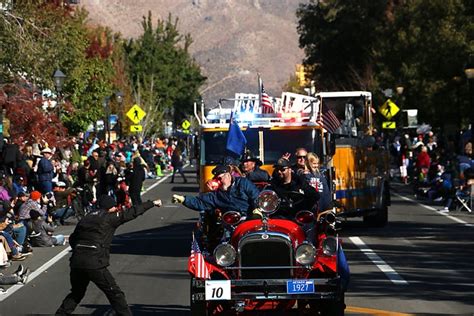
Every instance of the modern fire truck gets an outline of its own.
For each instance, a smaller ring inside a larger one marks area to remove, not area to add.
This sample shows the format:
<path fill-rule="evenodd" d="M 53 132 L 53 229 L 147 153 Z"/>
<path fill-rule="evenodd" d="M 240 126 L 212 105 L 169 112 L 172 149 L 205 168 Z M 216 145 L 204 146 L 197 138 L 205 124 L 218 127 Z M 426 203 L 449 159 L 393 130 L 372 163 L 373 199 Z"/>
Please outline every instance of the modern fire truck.
<path fill-rule="evenodd" d="M 387 151 L 382 148 L 376 148 L 373 132 L 373 114 L 371 93 L 363 91 L 350 91 L 348 92 L 320 92 L 313 97 L 286 92 L 282 93 L 282 97 L 273 99 L 273 111 L 266 114 L 260 105 L 258 95 L 237 93 L 233 99 L 221 99 L 216 107 L 206 111 L 203 104 L 199 110 L 195 105 L 195 115 L 200 125 L 199 138 L 200 153 L 199 170 L 201 192 L 206 190 L 205 182 L 212 178 L 211 170 L 223 159 L 226 146 L 226 139 L 231 113 L 241 128 L 247 140 L 247 150 L 258 156 L 263 163 L 262 168 L 272 174 L 274 163 L 285 153 L 294 153 L 297 148 L 303 147 L 309 152 L 314 152 L 319 156 L 328 172 L 327 178 L 332 182 L 332 191 L 337 211 L 341 216 L 352 217 L 362 216 L 367 224 L 374 226 L 384 226 L 387 222 L 387 207 L 390 203 Z M 324 107 L 333 112 L 342 125 L 330 134 L 321 123 L 321 114 Z"/>

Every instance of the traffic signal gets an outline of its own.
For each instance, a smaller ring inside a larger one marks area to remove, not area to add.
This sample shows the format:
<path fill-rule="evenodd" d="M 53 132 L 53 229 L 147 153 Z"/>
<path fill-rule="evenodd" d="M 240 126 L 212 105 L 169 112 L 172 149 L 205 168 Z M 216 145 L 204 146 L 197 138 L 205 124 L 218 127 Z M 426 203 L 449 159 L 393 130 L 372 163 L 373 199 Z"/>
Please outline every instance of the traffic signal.
<path fill-rule="evenodd" d="M 307 76 L 305 69 L 305 66 L 301 64 L 297 64 L 296 67 L 296 71 L 295 73 L 299 86 L 303 87 L 307 86 L 308 83 Z"/>

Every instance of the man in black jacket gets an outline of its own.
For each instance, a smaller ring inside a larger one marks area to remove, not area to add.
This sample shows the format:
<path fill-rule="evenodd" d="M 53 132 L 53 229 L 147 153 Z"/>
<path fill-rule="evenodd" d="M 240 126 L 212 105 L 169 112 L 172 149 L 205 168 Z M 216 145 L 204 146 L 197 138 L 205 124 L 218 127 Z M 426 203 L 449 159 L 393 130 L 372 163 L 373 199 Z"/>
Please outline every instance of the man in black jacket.
<path fill-rule="evenodd" d="M 73 250 L 70 260 L 71 273 L 70 271 L 71 291 L 63 301 L 56 313 L 58 315 L 70 315 L 85 295 L 89 282 L 93 282 L 100 289 L 105 293 L 115 312 L 119 315 L 132 315 L 127 303 L 124 294 L 107 268 L 109 264 L 110 250 L 110 246 L 116 229 L 121 225 L 134 219 L 149 209 L 155 206 L 159 208 L 162 204 L 161 200 L 150 201 L 137 205 L 118 213 L 115 201 L 111 196 L 103 195 L 99 200 L 100 209 L 85 216 L 77 225 L 74 232 L 70 237 L 69 242 Z"/>
<path fill-rule="evenodd" d="M 283 205 L 278 212 L 280 212 L 276 214 L 288 218 L 294 218 L 297 212 L 304 210 L 312 210 L 318 201 L 320 196 L 318 192 L 306 182 L 302 176 L 295 174 L 291 168 L 291 164 L 286 158 L 280 158 L 274 166 L 274 171 L 271 182 L 271 189 L 275 191 L 282 201 Z"/>

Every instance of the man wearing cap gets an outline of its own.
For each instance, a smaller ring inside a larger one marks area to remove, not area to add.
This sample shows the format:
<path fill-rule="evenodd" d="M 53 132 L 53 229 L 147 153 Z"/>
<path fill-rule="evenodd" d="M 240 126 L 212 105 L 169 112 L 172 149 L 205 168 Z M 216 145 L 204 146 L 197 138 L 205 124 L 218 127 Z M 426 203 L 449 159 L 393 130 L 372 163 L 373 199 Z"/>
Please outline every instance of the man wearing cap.
<path fill-rule="evenodd" d="M 173 195 L 173 202 L 180 203 L 189 208 L 198 211 L 212 212 L 218 208 L 224 212 L 229 211 L 236 211 L 240 213 L 244 216 L 249 216 L 257 207 L 257 200 L 259 192 L 256 186 L 249 180 L 243 177 L 233 177 L 230 172 L 230 167 L 226 165 L 217 165 L 212 171 L 215 180 L 219 181 L 219 188 L 215 191 L 205 193 L 195 197 L 189 196 Z"/>
<path fill-rule="evenodd" d="M 282 200 L 283 204 L 277 215 L 280 215 L 293 218 L 299 210 L 311 210 L 316 204 L 319 199 L 319 193 L 311 186 L 307 182 L 303 177 L 293 172 L 291 164 L 289 160 L 281 157 L 274 166 L 274 171 L 271 182 L 271 189 L 275 191 Z"/>
<path fill-rule="evenodd" d="M 52 180 L 54 176 L 54 168 L 51 162 L 52 152 L 50 148 L 44 148 L 41 152 L 43 156 L 38 162 L 37 171 L 36 170 L 38 180 L 39 190 L 44 194 L 49 193 L 47 192 L 52 192 Z"/>
<path fill-rule="evenodd" d="M 126 301 L 124 294 L 107 268 L 109 266 L 110 246 L 116 229 L 123 224 L 136 218 L 144 213 L 149 209 L 155 206 L 159 208 L 162 204 L 161 200 L 148 201 L 125 210 L 121 212 L 117 212 L 116 202 L 113 198 L 107 195 L 102 195 L 99 199 L 99 209 L 86 215 L 77 225 L 73 233 L 68 240 L 72 249 L 72 255 L 70 259 L 71 272 L 70 270 L 71 291 L 65 298 L 55 315 L 68 315 L 72 313 L 85 295 L 89 283 L 93 282 L 98 288 L 104 292 L 117 315 L 131 315 L 131 312 Z"/>
<path fill-rule="evenodd" d="M 260 169 L 260 167 L 262 164 L 261 160 L 253 155 L 251 152 L 247 152 L 244 156 L 242 160 L 241 170 L 243 171 L 243 175 L 248 179 L 253 182 L 270 182 L 270 176 L 267 171 Z"/>

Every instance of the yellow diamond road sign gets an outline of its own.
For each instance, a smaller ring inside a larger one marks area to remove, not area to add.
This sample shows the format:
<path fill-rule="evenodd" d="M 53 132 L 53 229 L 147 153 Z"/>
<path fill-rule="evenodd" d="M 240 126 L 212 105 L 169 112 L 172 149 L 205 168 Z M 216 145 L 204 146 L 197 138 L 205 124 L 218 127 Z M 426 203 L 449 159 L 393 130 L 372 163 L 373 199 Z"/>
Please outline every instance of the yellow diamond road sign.
<path fill-rule="evenodd" d="M 143 126 L 141 125 L 131 125 L 130 127 L 130 131 L 133 132 L 139 132 L 143 130 Z"/>
<path fill-rule="evenodd" d="M 134 104 L 126 114 L 129 119 L 135 124 L 137 124 L 146 116 L 146 112 L 142 109 L 140 107 L 138 104 Z"/>
<path fill-rule="evenodd" d="M 391 120 L 400 110 L 398 106 L 392 101 L 389 99 L 379 108 L 379 112 L 389 120 Z"/>
<path fill-rule="evenodd" d="M 191 123 L 187 120 L 185 119 L 182 123 L 181 125 L 184 130 L 188 130 L 191 125 Z"/>

